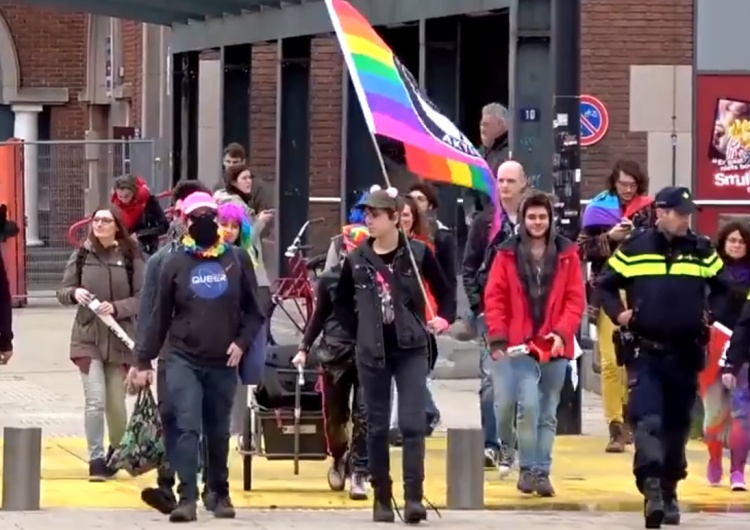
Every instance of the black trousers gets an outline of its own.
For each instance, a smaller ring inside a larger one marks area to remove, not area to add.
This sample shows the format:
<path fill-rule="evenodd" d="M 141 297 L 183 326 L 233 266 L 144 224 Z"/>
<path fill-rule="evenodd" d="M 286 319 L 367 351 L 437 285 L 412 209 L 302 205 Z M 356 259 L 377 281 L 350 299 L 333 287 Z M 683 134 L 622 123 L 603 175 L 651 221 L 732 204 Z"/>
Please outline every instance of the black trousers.
<path fill-rule="evenodd" d="M 348 453 L 349 458 L 348 467 L 351 473 L 364 474 L 368 473 L 368 464 L 366 443 L 367 431 L 365 408 L 355 366 L 353 364 L 346 369 L 324 370 L 322 377 L 323 388 L 325 425 L 327 439 L 330 453 L 335 460 L 340 460 Z M 351 437 L 347 435 L 348 425 L 350 418 L 352 422 Z"/>
<path fill-rule="evenodd" d="M 384 491 L 390 488 L 391 483 L 388 433 L 389 435 L 391 383 L 394 379 L 399 396 L 398 403 L 399 427 L 403 440 L 403 475 L 405 499 L 422 501 L 423 493 L 426 425 L 425 420 L 426 380 L 429 368 L 429 356 L 427 348 L 412 350 L 395 350 L 387 351 L 385 361 L 379 366 L 358 357 L 357 368 L 367 413 L 367 450 L 371 480 L 376 490 Z"/>
<path fill-rule="evenodd" d="M 629 422 L 633 428 L 635 450 L 633 470 L 637 486 L 641 489 L 645 478 L 659 478 L 664 489 L 673 490 L 678 482 L 687 477 L 687 463 L 685 451 L 690 432 L 692 412 L 698 389 L 698 369 L 685 352 L 673 351 L 652 352 L 644 349 L 628 368 L 629 397 L 627 413 Z"/>

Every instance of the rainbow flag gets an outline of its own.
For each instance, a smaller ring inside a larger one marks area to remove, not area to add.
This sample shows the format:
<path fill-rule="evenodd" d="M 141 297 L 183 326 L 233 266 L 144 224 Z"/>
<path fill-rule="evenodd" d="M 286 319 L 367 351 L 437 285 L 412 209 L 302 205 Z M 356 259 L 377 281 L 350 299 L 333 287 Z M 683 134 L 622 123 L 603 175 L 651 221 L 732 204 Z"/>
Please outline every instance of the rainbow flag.
<path fill-rule="evenodd" d="M 433 103 L 422 93 L 414 79 L 364 17 L 346 0 L 325 0 L 327 7 L 368 127 L 371 133 L 392 139 L 403 144 L 407 169 L 428 180 L 471 188 L 488 194 L 495 201 L 495 179 L 485 161 L 471 143 L 452 122 L 438 111 Z"/>

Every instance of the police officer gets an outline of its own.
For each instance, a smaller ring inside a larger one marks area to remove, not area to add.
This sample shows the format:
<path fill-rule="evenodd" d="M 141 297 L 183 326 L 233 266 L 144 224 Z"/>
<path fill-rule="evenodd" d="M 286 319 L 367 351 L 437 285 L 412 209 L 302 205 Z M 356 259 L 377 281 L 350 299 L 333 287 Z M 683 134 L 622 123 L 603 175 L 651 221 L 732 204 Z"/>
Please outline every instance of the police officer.
<path fill-rule="evenodd" d="M 681 521 L 677 499 L 677 483 L 688 475 L 685 452 L 698 385 L 698 375 L 703 366 L 708 336 L 706 309 L 722 301 L 729 292 L 729 284 L 724 278 L 723 263 L 707 238 L 695 234 L 689 229 L 690 217 L 697 209 L 687 188 L 667 187 L 655 194 L 656 227 L 634 231 L 609 260 L 599 281 L 598 287 L 603 309 L 615 324 L 628 331 L 633 341 L 627 345 L 619 344 L 618 361 L 627 367 L 629 387 L 628 421 L 635 432 L 634 473 L 637 487 L 644 496 L 645 528 L 660 528 L 662 523 L 676 526 Z M 620 290 L 625 292 L 628 309 L 622 304 Z M 710 292 L 707 305 L 706 286 Z"/>

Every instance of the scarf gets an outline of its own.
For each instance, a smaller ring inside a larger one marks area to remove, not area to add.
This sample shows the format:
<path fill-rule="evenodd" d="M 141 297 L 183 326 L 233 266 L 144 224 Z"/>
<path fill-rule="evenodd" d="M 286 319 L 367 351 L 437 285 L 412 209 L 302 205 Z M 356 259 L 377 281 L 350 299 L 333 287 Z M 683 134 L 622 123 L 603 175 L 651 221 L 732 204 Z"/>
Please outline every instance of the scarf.
<path fill-rule="evenodd" d="M 125 203 L 118 198 L 115 190 L 111 197 L 111 202 L 121 210 L 123 221 L 129 231 L 132 231 L 140 222 L 151 194 L 150 190 L 143 179 L 139 177 L 136 181 L 136 187 L 133 191 L 133 196 L 129 202 Z"/>
<path fill-rule="evenodd" d="M 744 286 L 750 285 L 750 263 L 744 260 L 735 260 L 725 259 L 724 263 L 733 281 Z"/>
<path fill-rule="evenodd" d="M 557 258 L 557 249 L 553 236 L 548 242 L 545 253 L 537 263 L 531 252 L 527 238 L 522 236 L 519 241 L 516 256 L 517 266 L 529 300 L 529 308 L 534 326 L 534 333 L 538 332 L 539 328 L 543 326 L 547 302 L 553 281 Z"/>
<path fill-rule="evenodd" d="M 222 255 L 226 252 L 230 245 L 221 238 L 220 237 L 219 242 L 207 248 L 202 248 L 198 247 L 194 239 L 189 235 L 185 235 L 182 237 L 181 244 L 187 253 L 202 258 L 216 258 Z"/>

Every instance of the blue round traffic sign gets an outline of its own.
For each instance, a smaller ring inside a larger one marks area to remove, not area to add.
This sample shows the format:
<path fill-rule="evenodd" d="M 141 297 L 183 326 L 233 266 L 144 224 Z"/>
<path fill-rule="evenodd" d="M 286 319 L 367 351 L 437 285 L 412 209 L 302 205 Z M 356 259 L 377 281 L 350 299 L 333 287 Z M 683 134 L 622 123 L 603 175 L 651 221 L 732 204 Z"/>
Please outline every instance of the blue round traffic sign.
<path fill-rule="evenodd" d="M 593 145 L 602 140 L 608 130 L 609 122 L 609 118 L 607 110 L 604 104 L 598 98 L 588 95 L 580 95 L 580 146 L 585 147 Z"/>

